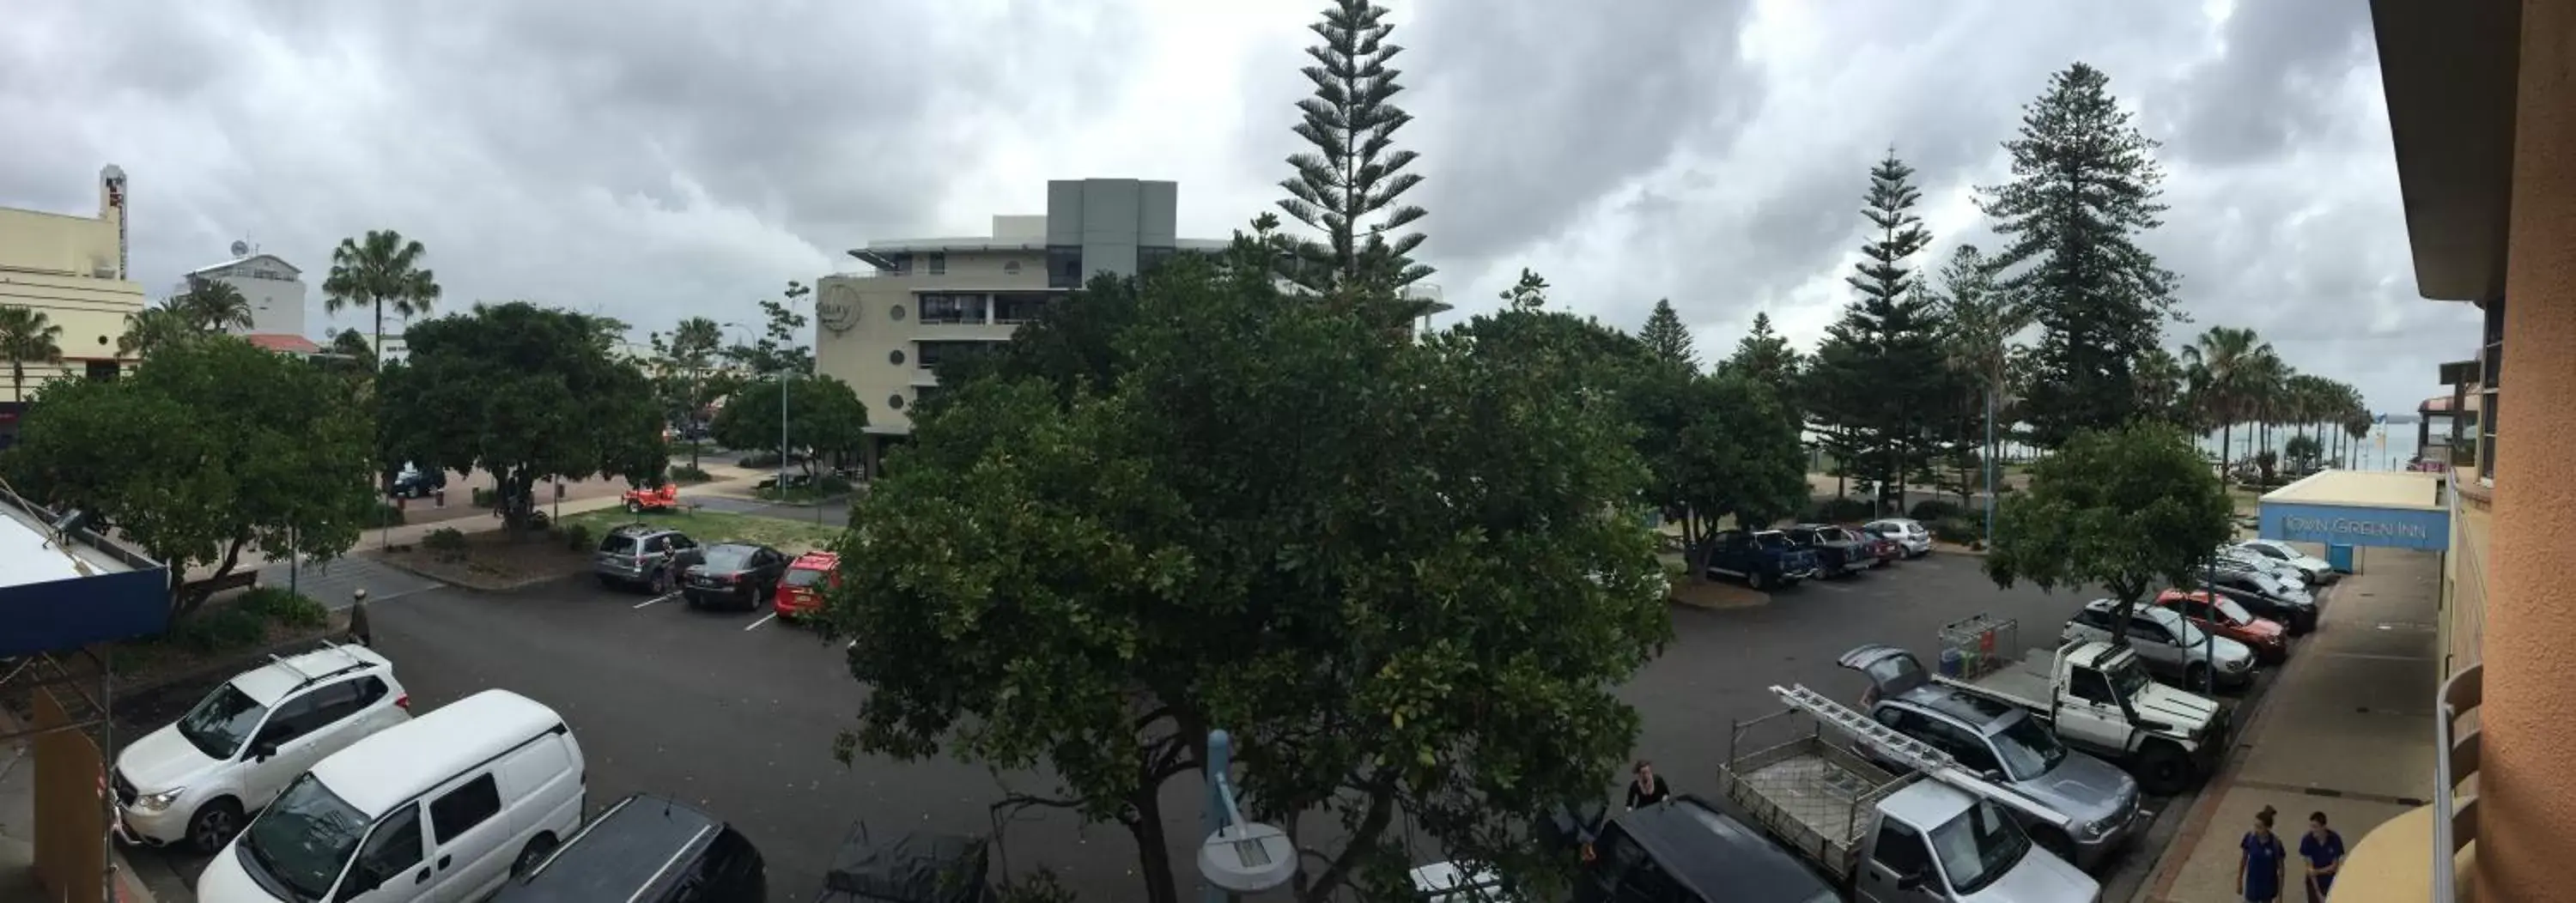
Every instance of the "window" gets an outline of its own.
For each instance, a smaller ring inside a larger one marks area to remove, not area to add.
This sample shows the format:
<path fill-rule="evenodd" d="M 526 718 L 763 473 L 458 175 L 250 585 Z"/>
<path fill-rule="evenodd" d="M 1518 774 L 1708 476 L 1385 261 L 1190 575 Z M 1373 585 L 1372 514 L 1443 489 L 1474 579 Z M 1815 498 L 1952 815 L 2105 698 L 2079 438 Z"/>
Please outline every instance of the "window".
<path fill-rule="evenodd" d="M 320 720 L 321 706 L 320 693 L 309 693 L 280 706 L 274 711 L 259 735 L 259 743 L 282 745 L 304 736 L 325 722 Z"/>
<path fill-rule="evenodd" d="M 2484 308 L 2483 347 L 2481 355 L 2482 375 L 2478 421 L 2479 439 L 2477 448 L 2480 483 L 2491 488 L 2495 470 L 2496 430 L 2499 414 L 2501 363 L 2506 300 L 2499 298 L 2489 302 Z"/>
<path fill-rule="evenodd" d="M 902 349 L 891 350 L 888 356 L 890 364 L 901 366 L 906 362 L 906 355 Z"/>
<path fill-rule="evenodd" d="M 361 848 L 357 869 L 371 881 L 351 883 L 357 885 L 385 882 L 422 863 L 425 859 L 419 812 L 417 805 L 407 805 L 383 818 L 368 836 Z M 364 892 L 353 886 L 343 889 L 342 900 Z"/>
<path fill-rule="evenodd" d="M 120 375 L 120 362 L 111 361 L 90 361 L 86 363 L 86 377 L 93 381 L 113 381 Z"/>
<path fill-rule="evenodd" d="M 992 299 L 995 323 L 1012 324 L 1035 321 L 1052 304 L 1063 296 L 1042 292 L 1011 292 L 995 294 Z"/>
<path fill-rule="evenodd" d="M 670 549 L 676 551 L 685 551 L 699 548 L 698 544 L 685 535 L 676 534 L 667 534 L 665 538 Z"/>
<path fill-rule="evenodd" d="M 947 260 L 944 252 L 932 252 L 927 255 L 928 275 L 945 275 L 947 271 Z"/>
<path fill-rule="evenodd" d="M 2171 644 L 2175 639 L 2165 625 L 2153 619 L 2141 616 L 2131 618 L 2128 631 L 2128 635 L 2132 641 L 2159 644 Z"/>
<path fill-rule="evenodd" d="M 1883 823 L 1874 846 L 1874 863 L 1892 877 L 1903 877 L 1920 874 L 1929 877 L 1930 858 L 1928 849 L 1920 835 L 1908 827 L 1890 821 Z"/>
<path fill-rule="evenodd" d="M 438 798 L 429 805 L 435 839 L 440 844 L 446 844 L 499 812 L 500 804 L 496 781 L 490 773 L 484 773 Z"/>
<path fill-rule="evenodd" d="M 2077 668 L 2073 673 L 2072 694 L 2082 700 L 2101 705 L 2115 705 L 2119 697 L 2115 695 L 2109 682 L 2101 672 L 2086 668 Z"/>
<path fill-rule="evenodd" d="M 890 395 L 887 401 L 889 409 L 898 411 L 904 408 L 906 401 L 905 397 L 901 393 Z"/>
<path fill-rule="evenodd" d="M 2001 771 L 2001 766 L 1982 737 L 1951 725 L 1937 723 L 1930 726 L 1940 741 L 1937 745 L 1947 752 L 1963 766 L 1974 772 Z"/>
<path fill-rule="evenodd" d="M 1177 251 L 1174 247 L 1144 246 L 1138 248 L 1138 275 L 1149 273 L 1176 255 Z"/>
<path fill-rule="evenodd" d="M 909 253 L 898 253 L 889 256 L 888 262 L 892 264 L 891 273 L 895 275 L 910 275 L 913 269 L 913 255 Z"/>
<path fill-rule="evenodd" d="M 313 701 L 315 709 L 310 718 L 311 725 L 315 729 L 336 723 L 358 713 L 367 706 L 363 700 L 360 685 L 364 681 L 344 681 L 315 690 L 308 698 Z"/>
<path fill-rule="evenodd" d="M 952 294 L 926 293 L 918 296 L 919 322 L 926 324 L 957 324 L 964 323 L 981 324 L 987 320 L 988 298 L 980 294 Z"/>
<path fill-rule="evenodd" d="M 1082 249 L 1078 246 L 1050 246 L 1047 250 L 1048 286 L 1052 288 L 1073 289 L 1081 287 L 1083 266 Z"/>

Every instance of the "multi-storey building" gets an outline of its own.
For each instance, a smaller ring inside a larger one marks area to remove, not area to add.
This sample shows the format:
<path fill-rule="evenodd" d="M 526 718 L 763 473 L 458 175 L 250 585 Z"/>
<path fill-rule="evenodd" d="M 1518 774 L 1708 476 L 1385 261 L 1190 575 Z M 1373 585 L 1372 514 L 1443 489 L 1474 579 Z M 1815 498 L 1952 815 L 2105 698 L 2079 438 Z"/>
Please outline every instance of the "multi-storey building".
<path fill-rule="evenodd" d="M 2444 564 L 2440 686 L 2423 688 L 2437 721 L 2434 803 L 2381 825 L 2355 846 L 2333 890 L 2335 901 L 2576 900 L 2563 872 L 2576 839 L 2576 697 L 2566 686 L 2576 667 L 2576 585 L 2566 580 L 2565 524 L 2576 503 L 2576 465 L 2565 452 L 2576 423 L 2576 165 L 2576 3 L 2485 0 L 2445 3 L 2373 0 L 2371 10 L 2419 292 L 2428 299 L 2475 304 L 2484 314 L 2477 358 L 2442 366 L 2441 381 L 2453 387 L 2443 454 L 2450 465 L 2448 552 Z"/>
<path fill-rule="evenodd" d="M 260 253 L 246 243 L 235 242 L 232 259 L 187 273 L 180 285 L 173 288 L 173 294 L 186 291 L 190 281 L 201 279 L 229 284 L 242 293 L 251 308 L 252 322 L 247 328 L 233 328 L 228 331 L 244 335 L 280 335 L 307 338 L 307 292 L 300 270 L 275 255 Z"/>
<path fill-rule="evenodd" d="M 108 165 L 99 175 L 97 215 L 89 216 L 0 208 L 0 307 L 26 307 L 42 313 L 62 331 L 55 341 L 61 351 L 60 361 L 17 361 L 24 370 L 27 396 L 45 381 L 64 376 L 114 378 L 124 362 L 117 346 L 128 316 L 144 307 L 144 290 L 131 279 L 127 251 L 127 180 L 120 168 Z M 9 378 L 0 378 L 0 447 L 13 437 L 23 404 Z"/>
<path fill-rule="evenodd" d="M 869 407 L 870 432 L 880 438 L 868 452 L 870 472 L 882 444 L 910 434 L 909 406 L 939 388 L 934 368 L 945 357 L 981 344 L 1008 341 L 1018 327 L 1096 275 L 1139 273 L 1181 252 L 1223 249 L 1226 240 L 1179 238 L 1176 234 L 1177 184 L 1124 178 L 1049 181 L 1045 215 L 994 215 L 990 235 L 877 241 L 849 252 L 866 270 L 823 277 L 816 286 L 816 370 L 847 382 Z"/>

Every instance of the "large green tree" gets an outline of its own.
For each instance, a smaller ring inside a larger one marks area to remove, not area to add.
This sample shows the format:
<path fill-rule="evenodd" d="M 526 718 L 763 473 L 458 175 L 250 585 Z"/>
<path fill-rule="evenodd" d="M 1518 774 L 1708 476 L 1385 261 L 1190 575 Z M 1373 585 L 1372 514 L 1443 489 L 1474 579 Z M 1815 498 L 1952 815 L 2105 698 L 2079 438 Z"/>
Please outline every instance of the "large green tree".
<path fill-rule="evenodd" d="M 1699 370 L 1700 364 L 1692 335 L 1668 299 L 1659 299 L 1637 336 L 1649 353 L 1668 362 L 1695 371 Z"/>
<path fill-rule="evenodd" d="M 783 440 L 788 449 L 812 449 L 816 454 L 805 459 L 804 466 L 810 476 L 819 458 L 856 456 L 865 442 L 869 411 L 848 384 L 834 377 L 800 377 L 788 376 L 785 391 L 786 416 L 781 418 L 782 397 L 779 377 L 739 383 L 711 424 L 710 434 L 721 446 L 734 449 L 777 448 Z"/>
<path fill-rule="evenodd" d="M 1846 281 L 1859 295 L 1828 330 L 1808 375 L 1817 423 L 1841 438 L 1842 449 L 1858 460 L 1843 460 L 1843 472 L 1866 474 L 1902 496 L 1907 479 L 1922 464 L 1932 444 L 1930 426 L 1942 412 L 1954 410 L 1957 384 L 1949 378 L 1939 309 L 1921 292 L 1911 261 L 1931 240 L 1914 209 L 1921 196 L 1910 180 L 1914 170 L 1891 152 L 1871 169 L 1863 214 L 1874 232 L 1862 247 L 1864 259 Z"/>
<path fill-rule="evenodd" d="M 383 461 L 415 463 L 425 470 L 479 470 L 494 475 L 500 491 L 496 503 L 511 529 L 523 527 L 534 508 L 536 481 L 610 475 L 641 481 L 659 480 L 666 465 L 661 412 L 646 378 L 634 363 L 614 354 L 595 317 L 521 302 L 476 305 L 470 312 L 423 321 L 407 329 L 408 359 L 384 366 L 377 389 L 383 413 Z"/>
<path fill-rule="evenodd" d="M 25 402 L 29 399 L 25 383 L 25 364 L 30 363 L 55 363 L 62 359 L 62 351 L 59 341 L 63 331 L 61 326 L 52 322 L 46 312 L 23 306 L 0 306 L 0 356 L 9 363 L 13 402 Z"/>
<path fill-rule="evenodd" d="M 1321 40 L 1306 50 L 1315 63 L 1300 70 L 1315 91 L 1297 104 L 1301 117 L 1293 132 L 1312 148 L 1287 159 L 1295 174 L 1280 184 L 1289 196 L 1277 202 L 1280 210 L 1322 235 L 1320 239 L 1296 243 L 1294 260 L 1284 275 L 1306 292 L 1324 296 L 1352 290 L 1385 294 L 1428 278 L 1434 271 L 1411 257 L 1426 236 L 1403 230 L 1426 215 L 1424 208 L 1403 203 L 1403 196 L 1424 179 L 1419 173 L 1404 171 L 1419 155 L 1394 148 L 1394 136 L 1412 117 L 1393 102 L 1400 72 L 1390 65 L 1402 48 L 1386 40 L 1395 27 L 1384 21 L 1389 9 L 1368 0 L 1336 0 L 1310 28 Z"/>
<path fill-rule="evenodd" d="M 1066 306 L 1124 324 L 1096 348 L 1047 334 L 1074 324 L 1055 314 L 1022 328 L 1033 358 L 998 362 L 956 386 L 855 511 L 830 620 L 853 639 L 851 670 L 870 689 L 854 748 L 912 758 L 944 751 L 1007 770 L 1042 766 L 1061 786 L 1047 801 L 1128 829 L 1138 844 L 1145 901 L 1173 903 L 1181 887 L 1160 802 L 1164 783 L 1200 769 L 1208 730 L 1223 727 L 1237 738 L 1238 781 L 1256 818 L 1287 827 L 1320 812 L 1340 817 L 1338 836 L 1300 838 L 1314 853 L 1293 894 L 1320 902 L 1358 884 L 1373 899 L 1405 899 L 1409 861 L 1398 818 L 1460 857 L 1495 862 L 1516 875 L 1546 874 L 1519 827 L 1560 800 L 1596 797 L 1628 754 L 1639 723 L 1614 692 L 1670 631 L 1660 572 L 1633 503 L 1642 472 L 1616 405 L 1592 403 L 1517 356 L 1481 354 L 1466 334 L 1386 343 L 1383 324 L 1346 306 L 1285 303 L 1259 255 L 1224 262 L 1181 259 L 1144 276 L 1135 291 Z"/>
<path fill-rule="evenodd" d="M 1979 206 L 2008 244 L 1993 258 L 2003 289 L 2018 294 L 2033 311 L 2041 328 L 2025 415 L 2041 445 L 2054 445 L 2081 429 L 2120 427 L 2138 413 L 2141 395 L 2133 384 L 2136 357 L 2159 345 L 2163 323 L 2175 314 L 2176 275 L 2160 266 L 2140 239 L 2161 224 L 2161 170 L 2153 156 L 2158 143 L 2142 135 L 2108 89 L 2108 76 L 2080 61 L 2051 77 L 2048 91 L 2026 107 L 2018 137 L 2003 144 L 2012 161 L 2012 181 L 1980 189 Z"/>
<path fill-rule="evenodd" d="M 1985 559 L 1985 571 L 2003 588 L 2026 580 L 2047 591 L 2100 587 L 2119 603 L 2120 618 L 2149 594 L 2165 586 L 2188 585 L 2216 548 L 2232 536 L 2233 502 L 2201 457 L 2187 432 L 2168 424 L 2143 419 L 2118 430 L 2081 430 L 2034 464 L 2029 489 L 2004 499 L 1993 530 L 1994 542 Z"/>
<path fill-rule="evenodd" d="M 192 275 L 187 281 L 186 290 L 167 299 L 166 306 L 177 313 L 193 328 L 201 332 L 214 333 L 237 329 L 247 329 L 254 323 L 254 311 L 249 301 L 237 287 L 229 283 Z"/>
<path fill-rule="evenodd" d="M 1767 312 L 1756 312 L 1746 335 L 1740 340 L 1731 355 L 1719 365 L 1719 370 L 1739 374 L 1770 387 L 1777 398 L 1794 411 L 1798 399 L 1795 393 L 1801 382 L 1808 362 L 1783 336 L 1776 332 Z"/>
<path fill-rule="evenodd" d="M 2254 395 L 2262 388 L 2259 383 L 2267 361 L 2278 360 L 2273 347 L 2250 328 L 2213 326 L 2202 333 L 2183 349 L 2181 360 L 2188 381 L 2194 386 L 2198 423 L 2215 426 L 2220 430 L 2219 472 L 2228 474 L 2234 459 L 2231 455 L 2235 424 L 2244 422 L 2253 410 Z"/>
<path fill-rule="evenodd" d="M 737 385 L 736 381 L 711 378 L 723 345 L 722 325 L 707 317 L 690 317 L 680 320 L 669 333 L 652 332 L 648 339 L 655 361 L 651 378 L 668 416 L 675 422 L 693 424 L 700 421 L 706 408 L 720 395 L 730 393 Z M 700 443 L 690 443 L 692 469 L 700 465 Z"/>
<path fill-rule="evenodd" d="M 428 314 L 442 293 L 433 271 L 425 266 L 426 248 L 421 242 L 407 239 L 394 230 L 370 230 L 360 237 L 345 238 L 333 252 L 331 267 L 322 287 L 326 315 L 351 307 L 370 308 L 374 317 L 372 349 L 383 349 L 385 313 L 389 310 L 405 320 Z"/>
<path fill-rule="evenodd" d="M 1686 562 L 1693 579 L 1705 579 L 1704 538 L 1715 520 L 1731 517 L 1740 525 L 1766 525 L 1796 514 L 1810 499 L 1799 420 L 1782 405 L 1770 387 L 1748 375 L 1729 371 L 1713 375 L 1667 370 L 1657 375 L 1642 396 L 1650 411 L 1641 421 L 1649 438 L 1649 459 L 1662 499 L 1684 512 Z"/>
<path fill-rule="evenodd" d="M 1963 378 L 1965 389 L 1974 393 L 1977 414 L 1970 426 L 1980 433 L 1973 438 L 1977 447 L 1976 462 L 1985 473 L 1975 482 L 1991 494 L 1999 480 L 1997 464 L 2004 425 L 2010 423 L 2016 400 L 2013 396 L 2013 366 L 2023 352 L 2016 339 L 2032 322 L 2031 311 L 2012 293 L 2002 291 L 1994 284 L 1992 268 L 1975 245 L 1960 245 L 1941 269 L 1941 290 L 1934 300 L 1940 312 L 1944 348 L 1951 372 Z"/>
<path fill-rule="evenodd" d="M 111 381 L 63 380 L 48 384 L 27 416 L 17 445 L 4 454 L 8 470 L 20 488 L 59 506 L 87 509 L 107 518 L 122 535 L 171 567 L 173 617 L 195 611 L 206 595 L 184 583 L 187 572 L 211 566 L 211 577 L 222 577 L 258 555 L 283 556 L 291 550 L 323 559 L 354 545 L 377 506 L 368 463 L 376 426 L 365 408 L 352 402 L 351 384 L 297 359 L 264 351 L 236 337 L 214 336 L 161 348 L 127 378 Z"/>

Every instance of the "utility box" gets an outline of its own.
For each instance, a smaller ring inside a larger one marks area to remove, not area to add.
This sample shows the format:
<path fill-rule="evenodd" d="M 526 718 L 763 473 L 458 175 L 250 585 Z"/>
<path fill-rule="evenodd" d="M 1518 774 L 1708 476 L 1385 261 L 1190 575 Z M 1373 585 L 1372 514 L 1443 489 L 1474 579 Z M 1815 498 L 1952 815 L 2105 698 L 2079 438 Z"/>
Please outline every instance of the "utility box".
<path fill-rule="evenodd" d="M 2330 544 L 2326 546 L 2326 560 L 2335 571 L 2345 574 L 2353 574 L 2358 572 L 2358 547 L 2351 545 Z"/>

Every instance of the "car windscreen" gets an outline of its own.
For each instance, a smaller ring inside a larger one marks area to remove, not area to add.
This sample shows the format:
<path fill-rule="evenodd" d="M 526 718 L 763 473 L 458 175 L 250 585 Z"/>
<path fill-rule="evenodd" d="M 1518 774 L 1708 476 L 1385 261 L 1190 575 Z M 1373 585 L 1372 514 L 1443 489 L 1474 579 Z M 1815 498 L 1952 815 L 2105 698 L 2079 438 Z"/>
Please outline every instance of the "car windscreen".
<path fill-rule="evenodd" d="M 2250 624 L 2255 620 L 2254 616 L 2233 599 L 2223 596 L 2218 596 L 2216 603 L 2216 609 L 2232 624 Z"/>
<path fill-rule="evenodd" d="M 603 538 L 599 551 L 603 553 L 623 555 L 630 555 L 636 553 L 638 542 L 635 536 L 623 533 L 613 533 Z"/>
<path fill-rule="evenodd" d="M 2008 873 L 2027 853 L 2031 842 L 2019 826 L 1992 801 L 1981 799 L 1963 814 L 1930 831 L 1931 844 L 1952 889 L 1962 896 L 1975 894 Z"/>
<path fill-rule="evenodd" d="M 2005 728 L 1991 736 L 1992 744 L 2008 776 L 2016 781 L 2033 781 L 2050 772 L 2068 756 L 2068 749 L 2049 729 L 2042 727 L 2036 719 L 2028 717 L 2013 717 Z"/>
<path fill-rule="evenodd" d="M 716 573 L 738 571 L 748 568 L 755 547 L 743 545 L 717 544 L 706 548 L 704 552 L 703 570 Z"/>
<path fill-rule="evenodd" d="M 783 585 L 794 588 L 808 588 L 821 584 L 826 572 L 821 570 L 798 568 L 789 570 L 785 575 L 782 581 Z"/>
<path fill-rule="evenodd" d="M 210 758 L 229 761 L 260 725 L 269 710 L 227 681 L 210 693 L 178 720 L 175 726 L 181 736 Z"/>
<path fill-rule="evenodd" d="M 330 891 L 370 825 L 370 820 L 308 772 L 295 780 L 249 827 L 239 841 L 245 854 L 267 876 L 307 900 L 319 900 Z"/>

